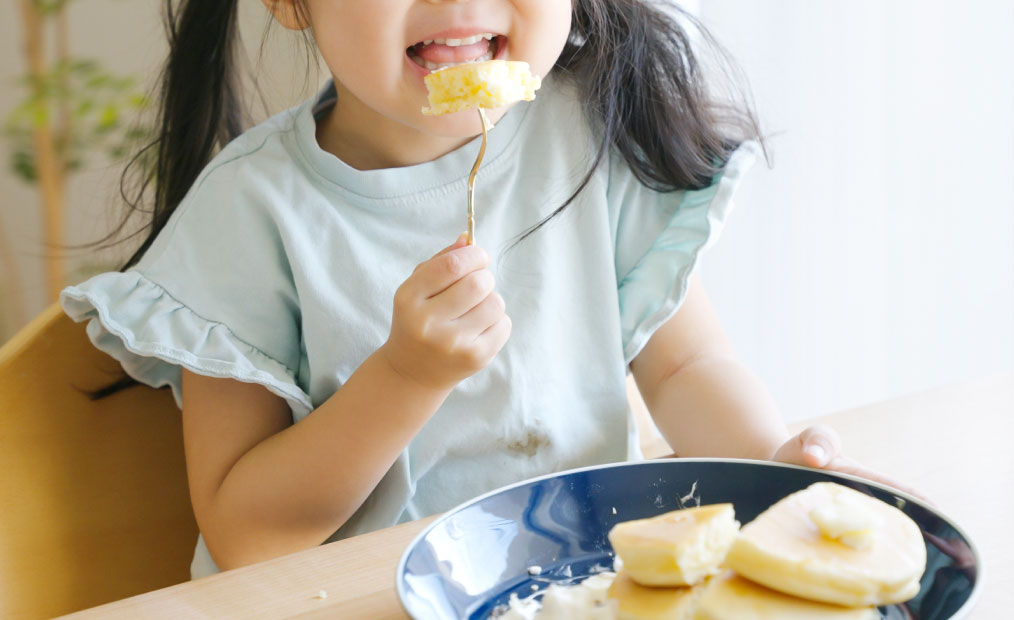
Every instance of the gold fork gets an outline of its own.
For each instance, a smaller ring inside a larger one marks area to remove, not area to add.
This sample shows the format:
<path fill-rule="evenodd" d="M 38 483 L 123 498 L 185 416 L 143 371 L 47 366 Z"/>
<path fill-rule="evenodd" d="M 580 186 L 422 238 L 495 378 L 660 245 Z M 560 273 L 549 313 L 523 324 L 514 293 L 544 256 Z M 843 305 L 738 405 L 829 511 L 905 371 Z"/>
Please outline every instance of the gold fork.
<path fill-rule="evenodd" d="M 478 155 L 472 168 L 468 180 L 467 203 L 467 244 L 472 245 L 475 239 L 474 232 L 474 189 L 475 179 L 486 150 L 487 140 L 487 130 L 493 128 L 484 112 L 483 108 L 479 107 L 478 111 L 480 118 L 482 129 L 482 141 Z"/>

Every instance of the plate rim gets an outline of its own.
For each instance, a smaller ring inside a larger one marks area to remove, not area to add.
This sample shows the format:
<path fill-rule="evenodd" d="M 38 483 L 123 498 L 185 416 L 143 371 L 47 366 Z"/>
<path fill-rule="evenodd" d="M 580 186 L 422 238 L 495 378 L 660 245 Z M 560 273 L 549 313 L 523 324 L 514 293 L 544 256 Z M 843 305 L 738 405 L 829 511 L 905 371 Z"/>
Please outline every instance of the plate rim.
<path fill-rule="evenodd" d="M 952 615 L 951 620 L 962 620 L 973 609 L 978 600 L 986 571 L 984 559 L 973 539 L 948 515 L 935 506 L 929 505 L 923 500 L 904 491 L 883 483 L 852 474 L 825 469 L 758 459 L 693 457 L 679 457 L 635 460 L 586 466 L 533 477 L 500 487 L 470 499 L 453 507 L 429 524 L 412 539 L 402 552 L 394 577 L 399 604 L 408 617 L 417 620 L 406 605 L 402 576 L 410 551 L 433 529 L 460 511 L 487 498 L 518 487 L 566 475 L 601 469 L 627 467 L 669 462 L 728 463 L 749 464 L 817 472 L 876 487 L 882 491 L 891 493 L 919 506 L 940 518 L 956 531 L 966 541 L 976 560 L 976 581 L 968 600 Z"/>

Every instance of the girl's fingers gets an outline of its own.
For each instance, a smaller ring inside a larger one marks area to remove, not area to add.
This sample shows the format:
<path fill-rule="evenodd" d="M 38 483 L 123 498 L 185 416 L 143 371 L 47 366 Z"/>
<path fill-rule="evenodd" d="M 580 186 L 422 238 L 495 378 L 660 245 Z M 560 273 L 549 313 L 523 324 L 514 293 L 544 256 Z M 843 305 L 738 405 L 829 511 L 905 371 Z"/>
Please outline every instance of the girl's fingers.
<path fill-rule="evenodd" d="M 444 290 L 426 301 L 430 314 L 452 320 L 461 318 L 488 298 L 493 292 L 495 288 L 495 278 L 488 269 L 479 269 L 468 274 L 452 284 Z"/>
<path fill-rule="evenodd" d="M 476 342 L 488 350 L 492 356 L 500 351 L 509 338 L 512 328 L 512 322 L 508 315 L 504 314 L 502 317 L 477 336 Z"/>
<path fill-rule="evenodd" d="M 881 473 L 863 466 L 852 459 L 841 454 L 841 441 L 836 431 L 825 425 L 815 425 L 805 429 L 796 436 L 785 443 L 777 452 L 774 458 L 776 461 L 823 469 L 852 475 L 889 486 L 914 496 L 932 505 L 933 502 L 909 486 Z"/>
<path fill-rule="evenodd" d="M 497 292 L 491 292 L 476 305 L 458 318 L 455 322 L 456 327 L 467 333 L 475 334 L 476 339 L 491 326 L 501 319 L 505 314 L 505 304 L 503 299 Z"/>
<path fill-rule="evenodd" d="M 841 441 L 836 431 L 827 425 L 815 425 L 805 429 L 799 435 L 802 448 L 803 464 L 813 467 L 824 467 L 841 453 Z"/>
<path fill-rule="evenodd" d="M 432 258 L 420 264 L 406 282 L 412 289 L 414 293 L 424 299 L 431 298 L 441 293 L 472 272 L 486 268 L 489 263 L 489 255 L 484 249 L 476 245 L 459 245 L 455 244 Z"/>
<path fill-rule="evenodd" d="M 839 436 L 831 427 L 824 425 L 815 425 L 805 429 L 780 447 L 772 460 L 788 463 L 818 468 L 825 467 L 835 459 L 841 452 L 841 442 Z"/>
<path fill-rule="evenodd" d="M 829 470 L 856 476 L 892 487 L 922 500 L 931 506 L 935 506 L 935 503 L 924 495 L 907 485 L 889 476 L 863 466 L 852 459 L 844 456 L 839 456 L 824 468 Z"/>
<path fill-rule="evenodd" d="M 447 253 L 448 252 L 458 248 L 467 245 L 467 232 L 462 232 L 458 237 L 455 242 L 435 254 L 431 258 L 435 258 Z"/>

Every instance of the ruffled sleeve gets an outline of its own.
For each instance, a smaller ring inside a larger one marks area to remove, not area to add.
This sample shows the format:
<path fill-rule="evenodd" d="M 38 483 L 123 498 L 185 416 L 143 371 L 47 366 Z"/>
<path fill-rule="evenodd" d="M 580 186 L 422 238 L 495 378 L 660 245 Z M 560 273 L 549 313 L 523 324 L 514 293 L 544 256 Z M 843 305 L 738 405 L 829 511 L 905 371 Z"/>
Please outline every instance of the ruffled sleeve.
<path fill-rule="evenodd" d="M 248 187 L 225 165 L 202 179 L 179 207 L 139 264 L 129 271 L 101 274 L 61 292 L 61 305 L 73 321 L 88 321 L 87 331 L 94 345 L 119 361 L 128 375 L 152 387 L 170 386 L 177 403 L 181 407 L 181 368 L 210 377 L 225 377 L 261 385 L 286 400 L 297 420 L 312 410 L 311 400 L 301 385 L 300 313 L 295 288 L 276 225 L 269 210 L 258 207 L 256 188 Z"/>
<path fill-rule="evenodd" d="M 744 174 L 756 159 L 759 147 L 755 142 L 745 142 L 733 152 L 724 168 L 711 185 L 703 189 L 666 193 L 653 191 L 639 182 L 622 160 L 614 160 L 610 173 L 609 202 L 614 215 L 616 244 L 615 256 L 625 362 L 629 363 L 639 353 L 653 333 L 673 315 L 685 297 L 690 277 L 702 252 L 714 242 L 732 205 L 733 194 Z"/>

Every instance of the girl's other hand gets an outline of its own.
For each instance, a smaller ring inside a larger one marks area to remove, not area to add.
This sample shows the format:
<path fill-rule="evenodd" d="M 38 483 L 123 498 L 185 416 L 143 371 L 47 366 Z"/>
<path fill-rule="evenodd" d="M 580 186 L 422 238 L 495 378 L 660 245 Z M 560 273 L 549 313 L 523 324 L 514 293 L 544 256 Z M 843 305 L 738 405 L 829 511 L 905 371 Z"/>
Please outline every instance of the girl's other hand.
<path fill-rule="evenodd" d="M 507 341 L 511 330 L 511 321 L 505 313 L 504 299 L 495 291 L 494 277 L 488 268 L 489 254 L 478 245 L 466 245 L 466 235 L 462 234 L 453 244 L 419 265 L 395 293 L 391 333 L 381 352 L 388 363 L 397 373 L 426 387 L 449 391 L 459 382 L 487 366 Z"/>
<path fill-rule="evenodd" d="M 785 442 L 776 452 L 772 460 L 780 462 L 839 472 L 856 476 L 884 484 L 914 496 L 933 506 L 933 502 L 910 487 L 899 482 L 890 477 L 865 467 L 848 457 L 841 455 L 841 441 L 836 431 L 827 425 L 815 425 L 807 428 L 794 437 Z"/>

